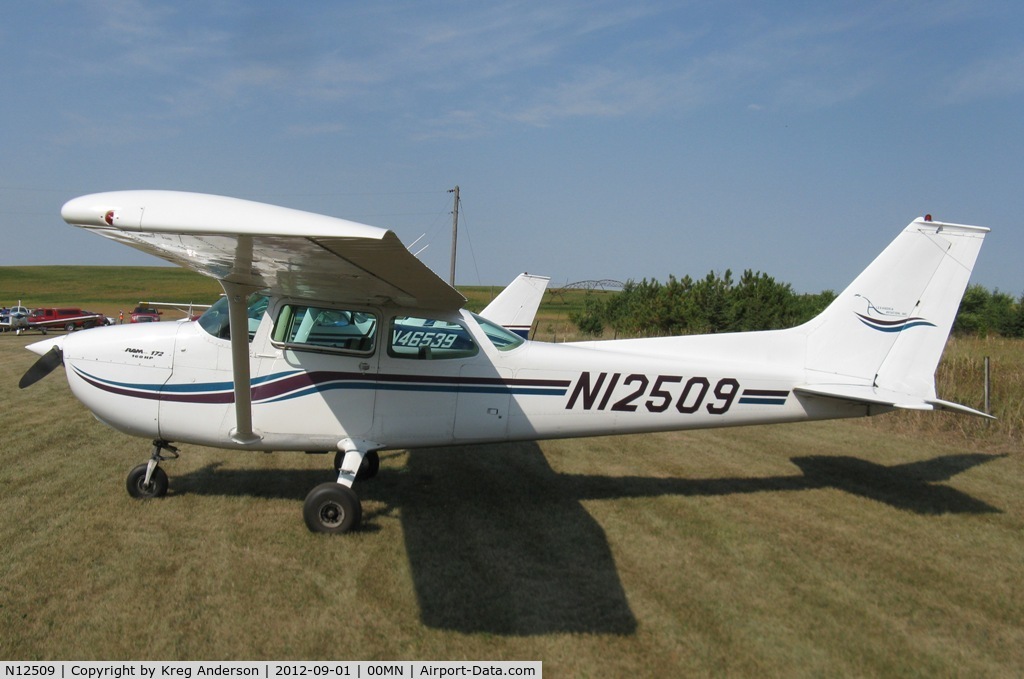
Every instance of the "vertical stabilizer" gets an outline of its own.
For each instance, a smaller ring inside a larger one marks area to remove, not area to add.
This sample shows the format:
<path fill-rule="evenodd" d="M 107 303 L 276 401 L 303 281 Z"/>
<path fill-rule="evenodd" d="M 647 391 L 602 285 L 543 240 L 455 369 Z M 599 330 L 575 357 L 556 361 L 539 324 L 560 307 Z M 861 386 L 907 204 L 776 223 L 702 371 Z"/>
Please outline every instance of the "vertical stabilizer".
<path fill-rule="evenodd" d="M 803 327 L 807 335 L 806 367 L 810 383 L 861 385 L 931 399 L 935 399 L 934 374 L 985 235 L 988 228 L 935 222 L 922 218 L 911 223 L 897 237 L 824 312 Z"/>
<path fill-rule="evenodd" d="M 550 278 L 546 277 L 522 273 L 511 283 L 479 314 L 484 317 L 503 326 L 521 336 L 527 339 Z"/>

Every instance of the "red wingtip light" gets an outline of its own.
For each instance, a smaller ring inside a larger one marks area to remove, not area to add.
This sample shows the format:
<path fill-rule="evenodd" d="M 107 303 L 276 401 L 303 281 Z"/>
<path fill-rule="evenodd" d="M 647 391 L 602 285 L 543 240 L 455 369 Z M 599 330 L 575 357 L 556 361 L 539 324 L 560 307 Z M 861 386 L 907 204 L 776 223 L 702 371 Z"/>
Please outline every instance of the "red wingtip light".
<path fill-rule="evenodd" d="M 113 224 L 115 213 L 113 210 L 108 210 L 104 216 L 104 220 L 107 224 L 112 226 Z"/>
<path fill-rule="evenodd" d="M 926 214 L 923 221 L 930 222 L 932 221 L 932 215 L 930 214 Z"/>

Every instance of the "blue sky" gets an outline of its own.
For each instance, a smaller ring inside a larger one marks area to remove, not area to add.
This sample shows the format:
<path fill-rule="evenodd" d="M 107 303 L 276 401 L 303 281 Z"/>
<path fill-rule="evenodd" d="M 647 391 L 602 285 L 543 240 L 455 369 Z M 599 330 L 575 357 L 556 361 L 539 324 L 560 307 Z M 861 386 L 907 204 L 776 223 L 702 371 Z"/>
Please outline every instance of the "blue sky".
<path fill-rule="evenodd" d="M 521 271 L 550 275 L 555 285 L 587 279 L 702 276 L 709 271 L 760 269 L 804 292 L 843 288 L 909 221 L 927 212 L 937 219 L 992 227 L 972 281 L 1018 295 L 1024 292 L 1022 209 L 1024 167 L 1024 5 L 1014 2 L 602 2 L 302 2 L 46 0 L 5 4 L 0 13 L 0 83 L 7 97 L 0 111 L 0 264 L 154 264 L 157 260 L 65 225 L 58 215 L 64 200 L 89 192 L 141 187 L 201 191 L 276 203 L 394 229 L 407 244 L 424 234 L 422 259 L 447 279 L 452 186 L 460 185 L 462 197 L 458 284 L 504 284 Z"/>

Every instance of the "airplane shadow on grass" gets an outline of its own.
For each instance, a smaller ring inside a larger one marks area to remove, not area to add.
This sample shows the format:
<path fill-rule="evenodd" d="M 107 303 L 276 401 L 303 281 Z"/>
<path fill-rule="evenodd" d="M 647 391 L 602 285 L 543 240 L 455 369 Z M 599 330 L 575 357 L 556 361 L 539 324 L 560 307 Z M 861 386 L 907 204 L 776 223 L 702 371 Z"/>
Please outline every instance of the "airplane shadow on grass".
<path fill-rule="evenodd" d="M 454 631 L 511 635 L 565 633 L 633 634 L 638 626 L 618 575 L 607 536 L 580 501 L 665 496 L 709 496 L 834 488 L 921 515 L 999 513 L 993 506 L 942 483 L 969 469 L 1002 456 L 982 454 L 949 455 L 891 467 L 847 456 L 810 456 L 790 458 L 802 474 L 754 478 L 685 479 L 561 474 L 554 471 L 535 442 L 416 450 L 409 453 L 409 464 L 399 471 L 384 466 L 376 479 L 355 486 L 365 502 L 383 503 L 384 510 L 364 512 L 364 530 L 375 530 L 378 519 L 398 509 L 422 619 L 427 626 Z M 213 465 L 171 479 L 172 494 L 236 495 L 302 500 L 313 486 L 334 478 L 330 471 L 222 470 Z"/>

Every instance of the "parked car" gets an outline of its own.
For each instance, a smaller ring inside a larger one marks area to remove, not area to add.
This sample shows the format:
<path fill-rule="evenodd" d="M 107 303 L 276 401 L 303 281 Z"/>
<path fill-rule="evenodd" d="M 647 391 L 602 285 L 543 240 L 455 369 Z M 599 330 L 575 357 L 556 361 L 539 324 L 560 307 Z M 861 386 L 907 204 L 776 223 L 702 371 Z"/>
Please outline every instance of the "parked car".
<path fill-rule="evenodd" d="M 130 323 L 157 322 L 161 320 L 162 312 L 154 308 L 139 305 L 131 312 L 130 319 Z"/>
<path fill-rule="evenodd" d="M 50 329 L 57 329 L 62 328 L 69 332 L 77 329 L 90 328 L 109 324 L 106 316 L 78 308 L 37 308 L 30 313 L 27 319 L 29 329 L 39 329 L 44 335 Z"/>

